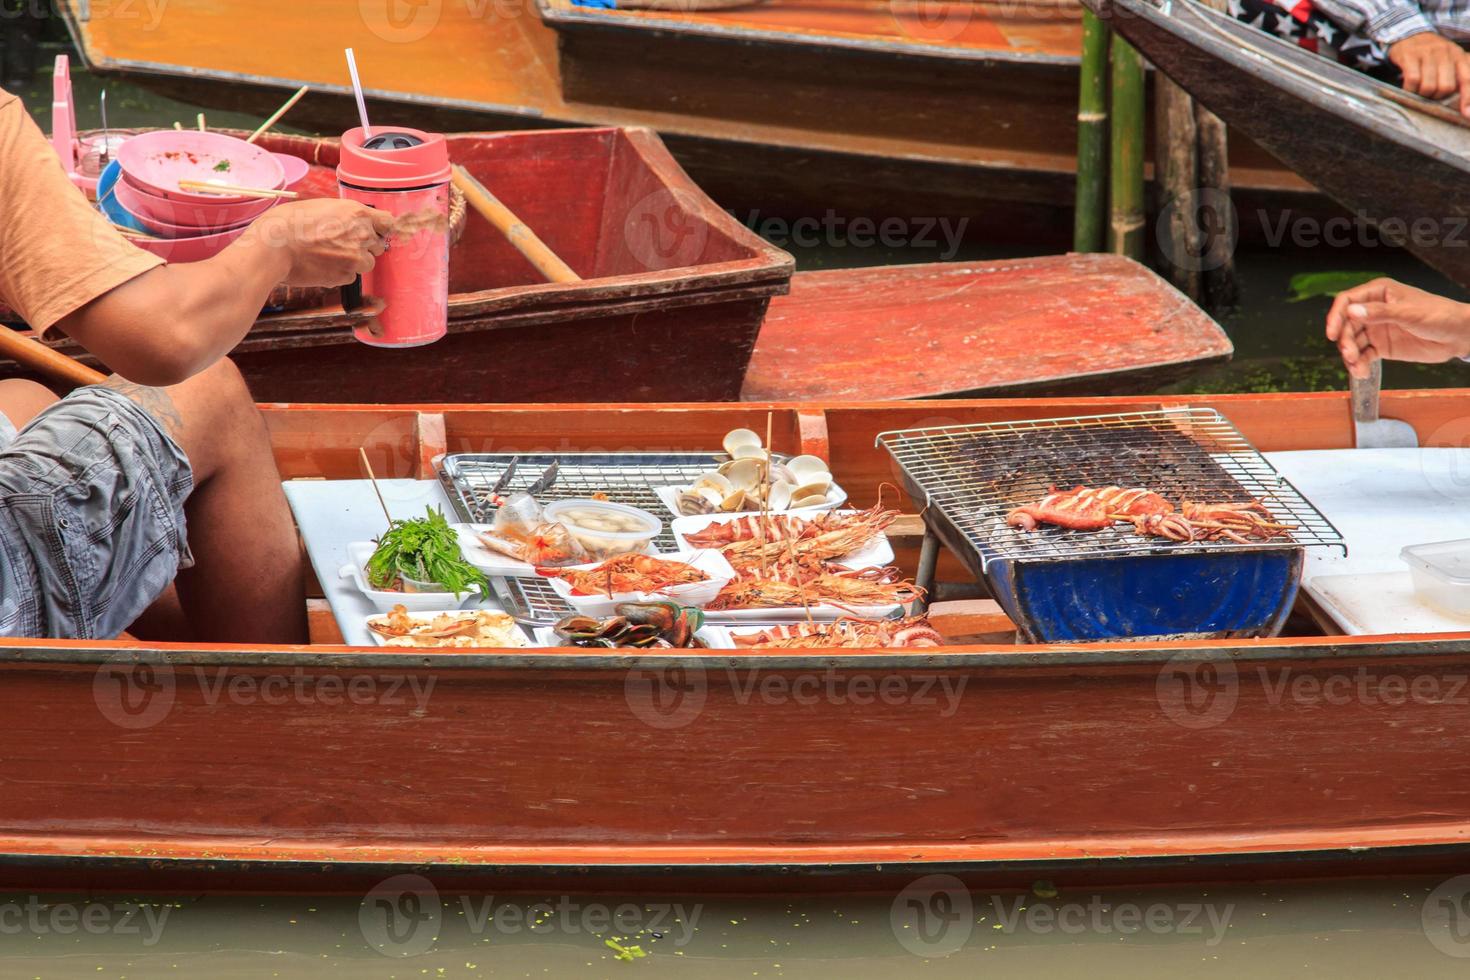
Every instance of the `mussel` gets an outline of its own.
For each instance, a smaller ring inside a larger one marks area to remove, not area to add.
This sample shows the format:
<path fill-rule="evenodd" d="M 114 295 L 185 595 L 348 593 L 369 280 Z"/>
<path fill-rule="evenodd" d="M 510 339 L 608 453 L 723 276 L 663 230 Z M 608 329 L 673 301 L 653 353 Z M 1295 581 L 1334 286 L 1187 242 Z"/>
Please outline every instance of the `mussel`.
<path fill-rule="evenodd" d="M 702 627 L 704 619 L 702 611 L 669 602 L 621 603 L 614 608 L 617 615 L 602 620 L 582 615 L 567 616 L 552 627 L 556 635 L 574 646 L 612 648 L 684 648 L 702 645 L 693 636 Z"/>

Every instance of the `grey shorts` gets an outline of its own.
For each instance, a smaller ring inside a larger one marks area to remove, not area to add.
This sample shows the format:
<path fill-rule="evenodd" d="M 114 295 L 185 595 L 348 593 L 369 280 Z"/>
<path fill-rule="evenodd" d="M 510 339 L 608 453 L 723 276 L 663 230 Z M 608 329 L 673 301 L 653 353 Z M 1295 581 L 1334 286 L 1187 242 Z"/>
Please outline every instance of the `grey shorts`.
<path fill-rule="evenodd" d="M 114 389 L 86 386 L 46 409 L 19 432 L 0 414 L 0 636 L 110 638 L 124 631 L 170 584 L 178 570 L 193 564 L 187 543 L 183 503 L 193 487 L 192 469 L 182 451 L 150 413 Z"/>

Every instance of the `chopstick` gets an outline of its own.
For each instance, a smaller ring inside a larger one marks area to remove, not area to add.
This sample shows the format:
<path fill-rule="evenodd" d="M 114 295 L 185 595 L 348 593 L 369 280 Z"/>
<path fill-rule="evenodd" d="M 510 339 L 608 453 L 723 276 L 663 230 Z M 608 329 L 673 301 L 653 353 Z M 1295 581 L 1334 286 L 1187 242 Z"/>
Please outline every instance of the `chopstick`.
<path fill-rule="evenodd" d="M 255 188 L 193 180 L 180 180 L 177 185 L 181 191 L 227 195 L 277 198 L 295 200 L 298 196 L 297 192 L 286 190 Z"/>
<path fill-rule="evenodd" d="M 279 121 L 309 90 L 309 85 L 303 85 L 278 109 L 270 116 L 246 139 L 246 143 L 253 143 Z"/>

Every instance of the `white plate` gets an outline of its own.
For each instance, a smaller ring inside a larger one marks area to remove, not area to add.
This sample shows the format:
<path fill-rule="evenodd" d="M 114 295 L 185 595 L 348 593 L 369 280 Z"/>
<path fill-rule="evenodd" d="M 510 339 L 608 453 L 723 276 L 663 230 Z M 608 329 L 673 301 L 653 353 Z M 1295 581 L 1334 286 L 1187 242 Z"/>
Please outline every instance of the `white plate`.
<path fill-rule="evenodd" d="M 447 609 L 438 609 L 410 612 L 410 619 L 427 623 L 441 615 L 473 615 L 481 610 Z M 512 643 L 507 648 L 527 647 L 531 645 L 524 630 L 511 619 L 512 631 Z M 448 650 L 463 649 L 503 649 L 495 647 L 469 648 L 447 647 L 442 648 L 430 647 L 402 647 L 406 650 L 420 649 L 425 650 L 444 649 Z M 378 633 L 369 627 L 368 632 L 379 646 L 386 646 L 389 638 Z M 369 622 L 383 617 L 379 615 L 364 618 Z"/>
<path fill-rule="evenodd" d="M 339 577 L 352 580 L 358 588 L 380 612 L 386 613 L 396 605 L 403 605 L 410 612 L 461 608 L 466 602 L 478 596 L 480 589 L 478 585 L 472 586 L 472 591 L 458 595 L 445 592 L 410 593 L 374 590 L 367 584 L 363 569 L 377 548 L 375 542 L 353 542 L 348 545 L 349 564 L 342 566 L 339 572 Z"/>
<path fill-rule="evenodd" d="M 834 563 L 853 570 L 859 570 L 874 567 L 886 567 L 895 561 L 895 555 L 886 534 L 881 533 L 858 551 L 835 560 Z M 726 523 L 747 515 L 737 514 L 703 515 L 677 518 L 671 525 L 676 540 L 682 549 L 692 549 L 696 546 L 689 543 L 686 536 L 698 532 L 715 523 Z M 849 510 L 835 512 L 842 514 L 859 513 L 856 511 Z M 793 516 L 803 516 L 803 512 L 791 512 Z"/>
<path fill-rule="evenodd" d="M 707 625 L 696 632 L 695 636 L 704 641 L 708 649 L 732 650 L 734 646 L 726 627 Z M 542 626 L 534 630 L 536 645 L 543 647 L 562 647 L 566 645 L 556 636 L 552 627 Z M 662 648 L 643 651 L 631 648 L 612 648 L 578 647 L 574 649 L 595 653 L 606 652 L 611 653 L 618 652 L 635 653 L 646 652 L 656 654 L 668 654 L 674 651 Z"/>
<path fill-rule="evenodd" d="M 534 567 L 530 564 L 500 553 L 486 547 L 479 538 L 477 532 L 483 530 L 490 530 L 492 525 L 457 523 L 452 525 L 457 534 L 462 554 L 466 561 L 490 577 L 527 577 L 536 575 Z M 647 553 L 658 554 L 658 550 L 651 545 Z"/>
<path fill-rule="evenodd" d="M 847 493 L 838 484 L 834 483 L 829 487 L 826 503 L 797 509 L 790 508 L 783 510 L 769 512 L 798 515 L 813 514 L 838 508 L 847 502 Z M 678 519 L 682 515 L 677 506 L 678 493 L 688 489 L 688 485 L 655 487 L 653 489 L 658 498 Z"/>
<path fill-rule="evenodd" d="M 702 551 L 690 550 L 659 556 L 666 559 L 685 562 L 705 572 L 710 577 L 707 581 L 673 586 L 655 593 L 630 592 L 588 596 L 572 594 L 572 585 L 560 578 L 550 578 L 549 582 L 554 591 L 580 614 L 602 618 L 616 615 L 615 606 L 625 602 L 673 601 L 685 606 L 702 607 L 714 599 L 721 589 L 734 577 L 734 570 L 718 551 Z M 579 570 L 595 569 L 602 563 L 572 566 Z"/>
<path fill-rule="evenodd" d="M 778 607 L 719 611 L 705 610 L 706 623 L 721 624 L 781 624 L 807 621 L 808 610 L 801 607 Z M 812 621 L 827 623 L 843 618 L 884 619 L 901 610 L 908 615 L 908 605 L 891 604 L 879 606 L 851 606 L 840 608 L 834 606 L 816 605 L 809 608 Z"/>

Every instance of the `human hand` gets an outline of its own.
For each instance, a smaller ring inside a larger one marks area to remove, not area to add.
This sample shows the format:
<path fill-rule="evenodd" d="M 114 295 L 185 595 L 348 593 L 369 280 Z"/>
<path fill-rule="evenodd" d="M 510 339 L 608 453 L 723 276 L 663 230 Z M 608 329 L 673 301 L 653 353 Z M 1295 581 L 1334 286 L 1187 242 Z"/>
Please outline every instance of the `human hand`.
<path fill-rule="evenodd" d="M 251 226 L 250 235 L 254 240 L 283 249 L 290 267 L 281 281 L 292 286 L 341 286 L 352 282 L 356 276 L 369 272 L 387 246 L 387 238 L 393 228 L 393 216 L 353 201 L 323 198 L 285 203 L 269 210 Z"/>
<path fill-rule="evenodd" d="M 1371 362 L 1378 358 L 1432 363 L 1470 355 L 1470 306 L 1383 277 L 1338 294 L 1327 315 L 1325 336 L 1337 345 L 1349 372 L 1359 378 L 1367 377 Z"/>
<path fill-rule="evenodd" d="M 1459 92 L 1459 112 L 1470 117 L 1470 55 L 1455 42 L 1435 32 L 1427 31 L 1408 37 L 1389 46 L 1388 58 L 1403 74 L 1403 89 L 1436 101 Z"/>

